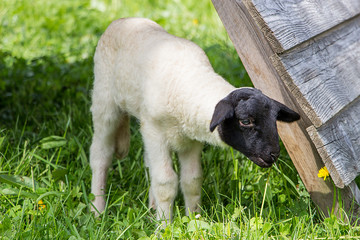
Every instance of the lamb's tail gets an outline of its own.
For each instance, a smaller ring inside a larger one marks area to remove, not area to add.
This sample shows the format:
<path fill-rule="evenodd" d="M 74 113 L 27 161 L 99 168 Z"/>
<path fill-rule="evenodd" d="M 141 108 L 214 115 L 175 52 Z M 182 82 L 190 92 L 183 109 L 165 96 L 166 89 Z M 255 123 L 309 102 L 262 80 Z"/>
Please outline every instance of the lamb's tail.
<path fill-rule="evenodd" d="M 123 158 L 127 156 L 129 150 L 130 144 L 130 117 L 126 114 L 125 114 L 121 116 L 116 134 L 116 145 L 115 149 L 116 155 L 119 158 Z"/>

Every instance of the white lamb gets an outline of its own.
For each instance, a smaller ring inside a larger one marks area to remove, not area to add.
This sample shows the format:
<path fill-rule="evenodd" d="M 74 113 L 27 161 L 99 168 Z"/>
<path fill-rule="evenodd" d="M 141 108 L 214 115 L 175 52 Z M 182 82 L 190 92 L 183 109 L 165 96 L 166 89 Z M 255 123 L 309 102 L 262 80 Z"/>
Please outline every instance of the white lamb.
<path fill-rule="evenodd" d="M 130 18 L 115 20 L 103 34 L 97 46 L 94 59 L 95 65 L 94 69 L 95 79 L 92 97 L 92 110 L 94 129 L 94 134 L 90 151 L 90 162 L 92 170 L 92 192 L 95 196 L 93 203 L 93 210 L 99 213 L 105 209 L 105 195 L 107 171 L 111 163 L 114 152 L 121 158 L 126 157 L 129 147 L 130 132 L 129 127 L 129 115 L 135 116 L 140 122 L 140 129 L 145 147 L 145 163 L 149 169 L 151 185 L 149 192 L 149 206 L 157 209 L 157 219 L 171 219 L 173 202 L 178 190 L 178 177 L 172 168 L 171 151 L 177 152 L 180 164 L 180 184 L 185 200 L 186 213 L 199 211 L 201 196 L 202 173 L 200 157 L 204 142 L 219 146 L 229 145 L 243 153 L 261 167 L 269 167 L 275 162 L 279 154 L 279 147 L 276 120 L 291 122 L 299 119 L 299 115 L 282 104 L 265 96 L 258 90 L 251 88 L 236 89 L 215 73 L 203 50 L 190 41 L 170 35 L 154 21 L 138 18 Z"/>

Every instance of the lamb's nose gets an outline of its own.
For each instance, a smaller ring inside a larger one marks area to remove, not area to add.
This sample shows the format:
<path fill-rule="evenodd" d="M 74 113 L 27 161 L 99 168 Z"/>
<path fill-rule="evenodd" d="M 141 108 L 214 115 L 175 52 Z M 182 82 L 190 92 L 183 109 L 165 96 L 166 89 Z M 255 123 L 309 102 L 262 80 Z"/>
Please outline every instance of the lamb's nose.
<path fill-rule="evenodd" d="M 279 153 L 270 153 L 271 157 L 271 158 L 273 161 L 274 163 L 276 161 L 279 156 Z"/>

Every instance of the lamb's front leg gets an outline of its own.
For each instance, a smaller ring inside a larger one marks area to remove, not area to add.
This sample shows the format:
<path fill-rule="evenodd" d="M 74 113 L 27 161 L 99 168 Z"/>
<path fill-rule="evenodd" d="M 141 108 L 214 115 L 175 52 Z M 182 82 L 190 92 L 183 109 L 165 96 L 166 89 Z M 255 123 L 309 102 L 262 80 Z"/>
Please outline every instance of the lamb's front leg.
<path fill-rule="evenodd" d="M 178 178 L 172 166 L 172 160 L 170 155 L 170 151 L 168 147 L 165 139 L 161 131 L 160 132 L 157 127 L 148 124 L 142 124 L 141 130 L 145 147 L 145 159 L 146 165 L 149 169 L 151 185 L 150 194 L 150 204 L 154 204 L 157 212 L 157 219 L 163 221 L 163 223 L 169 222 L 172 218 L 172 212 L 174 200 L 177 194 L 178 188 Z"/>
<path fill-rule="evenodd" d="M 189 148 L 183 151 L 179 152 L 178 157 L 179 155 L 179 159 L 181 166 L 181 172 L 180 179 L 181 189 L 183 193 L 184 197 L 186 210 L 186 214 L 189 215 L 189 212 L 200 212 L 201 195 L 202 179 L 201 154 L 203 146 L 200 142 L 193 142 Z"/>

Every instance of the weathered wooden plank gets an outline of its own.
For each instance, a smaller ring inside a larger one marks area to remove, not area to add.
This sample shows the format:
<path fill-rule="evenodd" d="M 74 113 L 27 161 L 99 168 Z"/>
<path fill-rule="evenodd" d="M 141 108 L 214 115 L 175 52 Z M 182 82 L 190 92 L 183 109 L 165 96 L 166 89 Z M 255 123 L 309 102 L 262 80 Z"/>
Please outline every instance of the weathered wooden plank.
<path fill-rule="evenodd" d="M 249 75 L 255 86 L 260 89 L 269 96 L 278 100 L 295 109 L 296 103 L 288 93 L 285 86 L 278 75 L 269 58 L 274 53 L 269 44 L 245 7 L 242 1 L 238 0 L 212 0 L 215 7 Z M 278 122 L 278 127 L 279 133 L 292 160 L 300 176 L 311 196 L 313 200 L 326 215 L 332 207 L 334 192 L 330 182 L 325 182 L 321 179 L 317 177 L 318 170 L 323 167 L 323 163 L 315 147 L 312 143 L 305 129 L 310 123 L 305 114 L 301 113 L 302 120 L 298 122 L 290 124 Z"/>
<path fill-rule="evenodd" d="M 300 104 L 305 112 L 309 117 L 315 127 L 319 127 L 337 114 L 342 109 L 357 98 L 360 94 L 360 14 L 359 17 L 355 18 L 324 34 L 318 36 L 304 44 L 279 55 L 279 57 L 273 56 L 274 63 L 280 75 Z"/>
<path fill-rule="evenodd" d="M 310 135 L 326 165 L 331 173 L 336 171 L 340 177 L 340 179 L 333 178 L 335 185 L 341 188 L 350 184 L 357 176 L 360 172 L 360 97 L 351 104 L 343 111 L 333 119 L 327 123 L 316 129 L 313 127 L 308 128 L 309 135 Z"/>
<path fill-rule="evenodd" d="M 328 0 L 326 1 L 316 0 L 247 0 L 244 2 L 252 15 L 257 22 L 275 51 L 276 52 L 282 52 L 308 40 L 313 37 L 359 14 L 360 14 L 360 0 Z"/>

